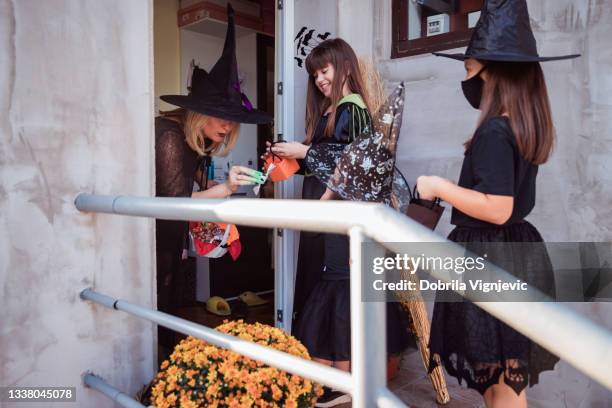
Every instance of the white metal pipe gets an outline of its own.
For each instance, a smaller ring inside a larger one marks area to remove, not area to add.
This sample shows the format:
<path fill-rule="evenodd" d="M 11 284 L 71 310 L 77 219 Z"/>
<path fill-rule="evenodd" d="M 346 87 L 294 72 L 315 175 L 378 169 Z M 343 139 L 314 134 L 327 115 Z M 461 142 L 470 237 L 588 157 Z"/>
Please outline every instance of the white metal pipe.
<path fill-rule="evenodd" d="M 118 197 L 80 194 L 74 203 L 79 210 L 180 220 L 206 219 L 212 221 L 227 222 L 260 227 L 278 227 L 312 231 L 347 233 L 351 226 L 361 226 L 365 234 L 390 250 L 402 252 L 406 242 L 445 242 L 445 239 L 397 212 L 378 204 L 347 202 L 320 202 L 312 200 L 265 200 L 261 199 L 219 200 L 197 200 L 188 198 Z M 478 306 L 562 358 L 584 373 L 612 390 L 612 379 L 607 368 L 612 367 L 612 334 L 609 329 L 599 325 L 561 303 L 547 302 L 540 303 L 476 302 Z M 486 266 L 491 275 L 503 280 L 513 279 L 511 275 L 491 265 Z M 444 248 L 451 252 L 446 256 L 465 256 L 465 249 L 457 245 Z M 447 276 L 437 275 L 434 270 L 433 276 L 438 279 L 448 280 Z"/>
<path fill-rule="evenodd" d="M 386 323 L 385 302 L 363 302 L 361 298 L 362 294 L 362 273 L 364 273 L 362 262 L 362 245 L 365 239 L 361 227 L 353 227 L 349 230 L 350 246 L 350 302 L 351 314 L 350 318 L 351 324 L 351 366 L 353 383 L 352 406 L 356 408 L 366 408 L 376 406 L 378 388 L 386 388 Z M 380 246 L 380 253 L 376 256 L 384 256 L 384 252 Z"/>
<path fill-rule="evenodd" d="M 86 386 L 96 390 L 104 394 L 121 406 L 128 408 L 146 408 L 145 406 L 107 383 L 99 377 L 90 373 L 88 373 L 83 376 L 83 381 Z"/>
<path fill-rule="evenodd" d="M 385 386 L 386 387 L 379 388 L 377 394 L 377 406 L 380 408 L 389 408 L 406 407 L 405 403 Z"/>
<path fill-rule="evenodd" d="M 104 306 L 111 309 L 116 309 L 116 305 L 117 299 L 102 294 L 94 291 L 91 289 L 86 289 L 81 291 L 79 295 L 82 300 L 89 300 Z"/>
<path fill-rule="evenodd" d="M 269 365 L 314 381 L 318 383 L 323 383 L 346 392 L 352 392 L 350 374 L 334 368 L 329 367 L 282 352 L 234 337 L 184 319 L 138 305 L 104 295 L 89 289 L 84 289 L 80 295 L 81 299 L 92 301 L 107 307 L 116 309 L 153 322 L 168 328 L 206 341 L 210 343 L 262 362 Z"/>
<path fill-rule="evenodd" d="M 266 228 L 288 228 L 298 230 L 344 233 L 355 223 L 356 216 L 375 216 L 379 210 L 387 210 L 384 206 L 375 204 L 333 201 L 320 203 L 312 200 L 235 199 L 230 200 L 157 197 L 102 196 L 84 193 L 78 195 L 75 201 L 77 210 L 174 220 L 204 220 L 216 222 L 231 218 L 235 224 Z M 315 204 L 321 204 L 327 207 L 320 207 Z M 432 239 L 437 236 L 431 233 Z"/>

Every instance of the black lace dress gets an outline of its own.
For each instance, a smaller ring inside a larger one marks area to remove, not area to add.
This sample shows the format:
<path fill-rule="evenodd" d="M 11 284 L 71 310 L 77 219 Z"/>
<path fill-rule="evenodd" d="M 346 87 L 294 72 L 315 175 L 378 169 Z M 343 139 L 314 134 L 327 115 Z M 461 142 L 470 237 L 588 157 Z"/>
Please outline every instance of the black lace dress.
<path fill-rule="evenodd" d="M 202 161 L 186 142 L 184 133 L 179 124 L 171 120 L 158 117 L 155 121 L 156 142 L 155 149 L 156 183 L 156 196 L 163 197 L 190 197 L 193 190 L 195 175 Z M 181 258 L 183 250 L 186 246 L 188 234 L 188 221 L 156 220 L 157 282 L 157 295 L 158 310 L 171 314 L 175 314 L 180 297 L 174 276 L 181 268 Z M 171 349 L 174 345 L 174 333 L 170 330 L 159 326 L 158 330 L 159 342 L 164 346 Z"/>
<path fill-rule="evenodd" d="M 449 235 L 449 240 L 466 245 L 472 252 L 489 255 L 489 260 L 549 295 L 554 297 L 554 277 L 551 263 L 540 235 L 536 228 L 524 219 L 534 207 L 536 179 L 538 168 L 521 157 L 508 118 L 496 117 L 484 122 L 476 131 L 470 147 L 466 151 L 459 181 L 460 186 L 489 194 L 515 197 L 511 218 L 501 227 L 471 217 L 453 208 L 452 223 L 457 226 Z M 458 297 L 455 302 L 439 302 L 435 304 L 430 337 L 430 370 L 441 362 L 449 374 L 458 378 L 460 384 L 465 379 L 467 386 L 484 394 L 488 387 L 498 383 L 503 372 L 505 382 L 518 394 L 528 386 L 537 385 L 541 371 L 552 370 L 560 359 L 470 302 Z M 524 249 L 518 254 L 500 254 L 498 242 L 530 243 L 528 254 Z"/>

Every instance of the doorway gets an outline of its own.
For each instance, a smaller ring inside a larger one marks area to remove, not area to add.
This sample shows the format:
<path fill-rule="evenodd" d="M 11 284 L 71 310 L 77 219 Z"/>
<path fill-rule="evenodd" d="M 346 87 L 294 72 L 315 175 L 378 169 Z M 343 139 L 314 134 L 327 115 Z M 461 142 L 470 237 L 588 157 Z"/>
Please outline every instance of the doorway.
<path fill-rule="evenodd" d="M 190 250 L 188 259 L 182 261 L 176 280 L 178 287 L 174 290 L 178 316 L 213 328 L 226 319 L 233 320 L 240 319 L 274 325 L 274 273 L 273 230 L 238 225 L 242 250 L 240 256 L 234 261 L 228 254 L 216 259 L 200 257 Z M 186 94 L 191 61 L 208 72 L 220 56 L 223 48 L 227 24 L 219 18 L 219 6 L 208 2 L 192 3 L 181 9 L 182 1 L 155 1 L 155 51 L 156 111 L 172 109 L 159 102 L 159 94 Z M 236 50 L 241 91 L 261 110 L 274 114 L 274 39 L 252 26 L 258 17 L 244 15 L 259 4 L 255 1 L 240 8 L 235 6 L 237 23 L 247 21 L 247 26 L 236 25 Z M 230 166 L 239 165 L 254 168 L 261 168 L 260 156 L 265 148 L 265 140 L 272 140 L 273 129 L 271 125 L 257 125 L 243 124 L 235 147 L 227 157 L 213 157 L 213 179 L 218 182 L 225 181 Z M 212 295 L 222 297 L 230 304 L 231 314 L 226 317 L 207 311 L 206 302 Z M 271 189 L 262 187 L 257 195 L 251 186 L 243 186 L 231 198 L 249 198 L 266 197 Z M 249 306 L 240 301 L 239 295 L 247 291 L 253 292 L 269 302 L 263 305 Z M 206 12 L 199 13 L 195 7 L 212 7 L 208 14 L 215 15 L 214 19 L 202 18 L 181 26 L 185 10 L 196 16 L 207 16 Z M 175 38 L 164 48 L 157 47 L 171 38 Z M 172 89 L 158 87 L 158 84 L 172 85 Z M 175 342 L 179 341 L 183 336 L 176 333 Z"/>

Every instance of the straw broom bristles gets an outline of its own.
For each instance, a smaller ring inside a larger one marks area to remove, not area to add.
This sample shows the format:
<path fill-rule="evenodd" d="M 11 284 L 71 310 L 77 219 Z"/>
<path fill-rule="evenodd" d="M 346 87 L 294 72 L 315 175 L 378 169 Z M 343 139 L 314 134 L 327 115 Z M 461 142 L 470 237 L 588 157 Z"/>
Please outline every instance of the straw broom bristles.
<path fill-rule="evenodd" d="M 424 301 L 419 290 L 409 292 L 401 292 L 397 293 L 402 305 L 410 314 L 411 318 L 411 330 L 417 338 L 417 344 L 419 348 L 425 369 L 429 372 L 429 367 L 430 353 L 428 345 L 430 334 L 430 325 L 427 312 Z M 433 356 L 437 363 L 437 365 L 432 371 L 429 377 L 436 392 L 436 401 L 440 404 L 445 404 L 450 401 L 450 397 L 447 387 L 439 356 Z M 402 269 L 401 274 L 402 278 L 413 282 L 417 282 L 417 274 L 411 274 L 409 270 Z"/>
<path fill-rule="evenodd" d="M 402 305 L 409 313 L 411 317 L 411 325 L 410 329 L 414 334 L 417 339 L 417 344 L 421 353 L 424 366 L 427 372 L 429 368 L 430 353 L 428 345 L 430 334 L 430 325 L 426 308 L 422 296 L 418 290 L 411 293 L 400 292 L 399 297 Z M 384 82 L 379 72 L 375 67 L 371 59 L 359 58 L 359 66 L 363 80 L 365 84 L 367 94 L 364 99 L 365 99 L 374 116 L 386 100 L 386 94 Z M 436 393 L 436 400 L 438 404 L 445 404 L 450 401 L 450 397 L 447 387 L 443 370 L 438 356 L 433 356 L 438 364 L 432 371 L 429 377 Z M 416 280 L 416 274 L 410 274 L 410 271 L 402 270 L 401 273 L 403 279 L 414 281 Z"/>
<path fill-rule="evenodd" d="M 373 62 L 369 59 L 359 57 L 359 66 L 366 89 L 367 96 L 365 95 L 366 102 L 371 110 L 371 113 L 374 114 L 378 111 L 380 107 L 386 100 L 386 95 L 384 82 L 379 72 L 375 67 Z"/>

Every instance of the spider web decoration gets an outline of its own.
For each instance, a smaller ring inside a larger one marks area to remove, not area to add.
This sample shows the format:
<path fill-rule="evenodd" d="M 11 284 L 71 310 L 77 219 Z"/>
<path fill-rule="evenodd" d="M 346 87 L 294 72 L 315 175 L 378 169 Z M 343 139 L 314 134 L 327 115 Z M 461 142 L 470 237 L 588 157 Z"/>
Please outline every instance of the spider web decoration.
<path fill-rule="evenodd" d="M 304 62 L 309 53 L 319 44 L 327 39 L 331 36 L 331 32 L 318 33 L 317 30 L 304 26 L 299 31 L 295 38 L 296 54 L 294 58 L 296 60 L 298 67 L 303 68 Z"/>

